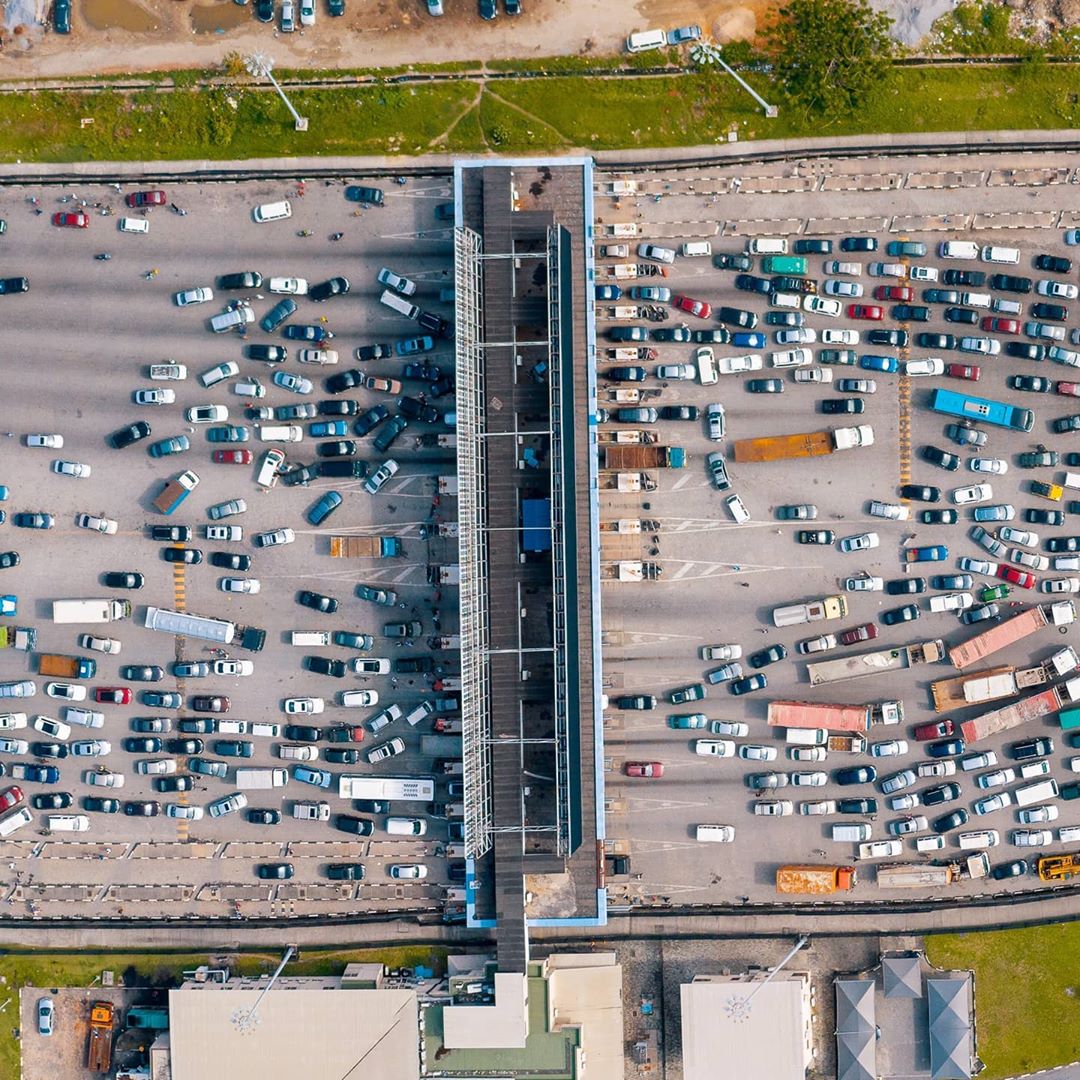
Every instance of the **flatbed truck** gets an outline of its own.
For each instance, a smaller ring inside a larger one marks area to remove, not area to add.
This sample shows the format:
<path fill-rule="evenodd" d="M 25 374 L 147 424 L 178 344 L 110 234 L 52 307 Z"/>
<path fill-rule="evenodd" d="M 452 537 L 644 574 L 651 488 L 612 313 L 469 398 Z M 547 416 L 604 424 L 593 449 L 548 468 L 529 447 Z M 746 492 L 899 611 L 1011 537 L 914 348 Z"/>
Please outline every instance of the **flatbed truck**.
<path fill-rule="evenodd" d="M 606 429 L 598 432 L 597 440 L 599 445 L 629 445 L 652 444 L 658 442 L 658 433 L 637 429 Z"/>
<path fill-rule="evenodd" d="M 114 1010 L 112 1003 L 105 1001 L 96 1001 L 92 1004 L 86 1066 L 89 1071 L 99 1073 L 108 1073 L 111 1068 Z"/>
<path fill-rule="evenodd" d="M 53 621 L 60 624 L 83 623 L 104 623 L 121 620 L 130 617 L 132 609 L 130 602 L 104 598 L 98 599 L 77 599 L 53 601 Z"/>
<path fill-rule="evenodd" d="M 857 871 L 853 866 L 786 865 L 776 868 L 776 892 L 787 894 L 826 895 L 832 893 L 849 891 L 854 888 L 857 882 Z"/>
<path fill-rule="evenodd" d="M 838 659 L 806 664 L 811 686 L 847 680 L 944 660 L 945 648 L 941 639 L 848 656 Z"/>
<path fill-rule="evenodd" d="M 330 537 L 330 555 L 337 558 L 350 557 L 395 558 L 404 554 L 401 538 L 386 536 L 345 536 L 335 535 Z"/>
<path fill-rule="evenodd" d="M 39 674 L 66 679 L 90 679 L 95 676 L 97 669 L 97 663 L 93 658 L 83 657 L 73 657 L 55 654 L 40 654 L 38 660 L 38 668 Z"/>
<path fill-rule="evenodd" d="M 832 430 L 737 440 L 733 444 L 735 462 L 743 463 L 777 461 L 828 455 L 841 450 L 871 446 L 874 442 L 873 429 L 868 424 Z"/>
<path fill-rule="evenodd" d="M 879 888 L 896 889 L 919 888 L 937 888 L 954 884 L 966 878 L 975 879 L 986 877 L 989 872 L 989 860 L 986 852 L 976 852 L 966 858 L 965 863 L 953 862 L 945 864 L 896 864 L 877 867 L 877 884 Z"/>
<path fill-rule="evenodd" d="M 630 445 L 606 444 L 601 447 L 603 458 L 603 468 L 618 470 L 639 470 L 651 468 L 685 468 L 687 460 L 685 450 L 680 447 L 671 447 L 640 443 Z"/>
<path fill-rule="evenodd" d="M 1047 670 L 1042 666 L 1018 671 L 1009 665 L 948 679 L 935 681 L 931 685 L 931 692 L 936 712 L 948 711 L 1019 694 L 1023 690 L 1044 684 L 1047 680 Z"/>
<path fill-rule="evenodd" d="M 167 515 L 172 514 L 190 494 L 200 482 L 198 475 L 192 470 L 187 470 L 166 483 L 160 494 L 153 501 L 153 506 L 161 513 Z"/>
<path fill-rule="evenodd" d="M 642 491 L 655 491 L 657 487 L 657 482 L 650 474 L 642 472 L 619 472 L 606 474 L 602 479 L 602 486 L 608 490 L 616 490 L 623 493 L 638 493 Z"/>
<path fill-rule="evenodd" d="M 1025 697 L 1007 706 L 980 715 L 961 724 L 960 729 L 963 740 L 969 744 L 1058 711 L 1068 702 L 1080 700 L 1080 677 L 1059 685 L 1050 687 L 1039 693 Z"/>
<path fill-rule="evenodd" d="M 866 737 L 856 734 L 844 736 L 829 736 L 827 741 L 826 748 L 829 753 L 864 753 L 867 745 Z"/>
<path fill-rule="evenodd" d="M 848 605 L 845 596 L 834 595 L 802 604 L 790 605 L 773 609 L 772 614 L 775 627 L 784 627 L 818 621 L 838 619 L 847 617 Z"/>

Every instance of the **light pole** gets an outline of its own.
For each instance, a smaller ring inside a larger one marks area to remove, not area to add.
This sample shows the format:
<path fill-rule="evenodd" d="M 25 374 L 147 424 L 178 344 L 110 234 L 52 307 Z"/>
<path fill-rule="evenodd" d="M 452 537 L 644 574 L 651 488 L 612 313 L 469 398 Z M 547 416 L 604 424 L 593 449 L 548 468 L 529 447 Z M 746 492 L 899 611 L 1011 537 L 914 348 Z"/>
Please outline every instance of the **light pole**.
<path fill-rule="evenodd" d="M 697 42 L 691 51 L 691 58 L 694 62 L 704 65 L 712 63 L 718 64 L 742 86 L 758 103 L 763 108 L 766 118 L 776 118 L 778 114 L 778 107 L 768 103 L 739 75 L 725 62 L 718 47 L 708 42 Z"/>
<path fill-rule="evenodd" d="M 295 120 L 295 130 L 305 132 L 308 128 L 308 118 L 300 116 L 272 74 L 274 63 L 272 57 L 259 53 L 254 53 L 245 58 L 244 63 L 247 70 L 254 77 L 264 77 L 270 81 Z"/>

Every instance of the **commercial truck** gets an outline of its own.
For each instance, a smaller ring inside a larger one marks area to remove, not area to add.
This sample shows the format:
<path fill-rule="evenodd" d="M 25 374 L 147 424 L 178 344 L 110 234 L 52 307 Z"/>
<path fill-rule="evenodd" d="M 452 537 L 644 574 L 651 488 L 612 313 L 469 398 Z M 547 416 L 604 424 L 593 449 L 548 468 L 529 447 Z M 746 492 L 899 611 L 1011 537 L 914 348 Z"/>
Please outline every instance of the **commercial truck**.
<path fill-rule="evenodd" d="M 944 660 L 945 652 L 943 641 L 935 640 L 849 656 L 837 659 L 807 664 L 807 672 L 812 686 L 847 680 Z"/>
<path fill-rule="evenodd" d="M 777 700 L 768 704 L 768 724 L 773 727 L 825 729 L 832 731 L 864 732 L 874 723 L 900 724 L 904 717 L 903 702 L 896 701 L 859 705 L 828 704 Z"/>
<path fill-rule="evenodd" d="M 964 863 L 953 862 L 946 864 L 896 864 L 877 867 L 877 884 L 879 888 L 895 889 L 918 888 L 935 888 L 955 884 L 966 877 L 974 879 L 985 877 L 989 872 L 989 860 L 986 852 L 977 852 L 967 857 Z"/>
<path fill-rule="evenodd" d="M 330 536 L 330 556 L 335 557 L 358 557 L 391 558 L 401 557 L 404 553 L 401 539 L 397 537 L 383 536 L 366 537 L 362 536 Z"/>
<path fill-rule="evenodd" d="M 238 789 L 267 789 L 283 787 L 288 781 L 288 771 L 283 768 L 236 768 L 233 782 Z"/>
<path fill-rule="evenodd" d="M 739 462 L 764 462 L 821 456 L 848 449 L 874 445 L 873 429 L 868 424 L 834 430 L 737 440 L 734 443 L 734 461 Z"/>
<path fill-rule="evenodd" d="M 948 650 L 950 662 L 961 671 L 983 661 L 989 656 L 1048 626 L 1063 627 L 1075 622 L 1076 614 L 1074 601 L 1069 600 L 1047 605 L 1037 605 Z"/>
<path fill-rule="evenodd" d="M 603 445 L 611 444 L 626 445 L 652 444 L 658 441 L 658 433 L 639 429 L 606 429 L 598 432 L 597 437 L 598 444 Z"/>
<path fill-rule="evenodd" d="M 0 649 L 14 648 L 19 651 L 30 652 L 34 651 L 37 641 L 37 630 L 30 627 L 20 627 L 5 625 L 0 625 Z"/>
<path fill-rule="evenodd" d="M 606 469 L 626 470 L 638 470 L 652 468 L 686 468 L 686 453 L 682 447 L 669 447 L 652 444 L 622 445 L 602 445 L 602 467 Z"/>
<path fill-rule="evenodd" d="M 174 479 L 166 482 L 164 487 L 160 493 L 153 501 L 153 506 L 161 513 L 167 515 L 172 514 L 201 481 L 198 476 L 193 470 L 186 470 Z"/>
<path fill-rule="evenodd" d="M 339 793 L 340 798 L 358 798 L 391 801 L 428 801 L 434 798 L 435 784 L 433 779 L 420 777 L 393 777 L 351 776 L 343 775 L 338 777 Z"/>
<path fill-rule="evenodd" d="M 84 657 L 73 657 L 55 654 L 39 654 L 39 674 L 68 679 L 89 679 L 95 677 L 97 666 L 95 659 Z"/>
<path fill-rule="evenodd" d="M 91 1006 L 90 1026 L 86 1066 L 89 1071 L 99 1073 L 108 1073 L 111 1068 L 114 1011 L 112 1003 L 105 1001 L 95 1001 Z"/>
<path fill-rule="evenodd" d="M 776 889 L 778 893 L 821 895 L 849 891 L 854 888 L 857 882 L 856 868 L 850 866 L 787 865 L 776 868 Z"/>
<path fill-rule="evenodd" d="M 865 753 L 867 743 L 864 736 L 857 734 L 843 736 L 829 736 L 826 746 L 828 753 Z"/>
<path fill-rule="evenodd" d="M 53 622 L 58 623 L 106 623 L 130 617 L 132 610 L 130 602 L 103 598 L 101 599 L 74 599 L 53 601 Z"/>
<path fill-rule="evenodd" d="M 776 627 L 783 627 L 818 621 L 845 618 L 849 612 L 845 596 L 828 596 L 821 599 L 806 603 L 786 606 L 773 609 L 772 618 Z"/>
<path fill-rule="evenodd" d="M 1066 703 L 1080 700 L 1080 677 L 1060 685 L 1051 687 L 1039 693 L 1028 696 L 1008 706 L 1000 708 L 963 722 L 959 727 L 965 743 L 969 744 L 1058 711 Z"/>
<path fill-rule="evenodd" d="M 1038 857 L 1036 867 L 1040 880 L 1051 882 L 1065 881 L 1080 874 L 1080 854 L 1073 853 Z"/>
<path fill-rule="evenodd" d="M 1019 694 L 1023 690 L 1044 684 L 1047 680 L 1047 670 L 1042 666 L 1018 671 L 1009 665 L 938 681 L 931 683 L 931 692 L 936 712 L 943 712 Z"/>
<path fill-rule="evenodd" d="M 602 485 L 605 489 L 618 491 L 622 493 L 635 493 L 656 491 L 657 481 L 647 473 L 641 472 L 619 472 L 606 474 L 602 479 Z"/>

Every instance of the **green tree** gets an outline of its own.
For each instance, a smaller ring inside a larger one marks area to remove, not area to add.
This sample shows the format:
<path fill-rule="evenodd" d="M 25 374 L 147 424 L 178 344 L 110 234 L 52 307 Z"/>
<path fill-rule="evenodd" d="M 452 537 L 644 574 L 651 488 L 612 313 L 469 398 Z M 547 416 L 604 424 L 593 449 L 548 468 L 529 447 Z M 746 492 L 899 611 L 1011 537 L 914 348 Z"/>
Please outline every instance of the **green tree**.
<path fill-rule="evenodd" d="M 888 32 L 893 21 L 887 16 L 874 11 L 865 0 L 789 0 L 764 32 L 765 41 L 773 55 L 774 69 L 788 95 L 804 105 L 809 111 L 829 117 L 848 116 L 880 91 L 889 79 L 894 46 Z"/>

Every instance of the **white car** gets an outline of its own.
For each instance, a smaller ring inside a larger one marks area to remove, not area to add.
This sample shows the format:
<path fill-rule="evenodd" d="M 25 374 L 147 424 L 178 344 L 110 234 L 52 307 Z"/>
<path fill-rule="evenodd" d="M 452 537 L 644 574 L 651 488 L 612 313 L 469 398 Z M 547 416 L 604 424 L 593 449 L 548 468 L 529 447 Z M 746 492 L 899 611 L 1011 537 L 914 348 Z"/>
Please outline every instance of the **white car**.
<path fill-rule="evenodd" d="M 870 516 L 891 520 L 910 520 L 910 508 L 898 504 L 894 504 L 873 500 L 868 507 Z"/>
<path fill-rule="evenodd" d="M 80 634 L 78 640 L 79 647 L 108 654 L 120 654 L 122 643 L 116 639 L 99 637 L 89 634 Z"/>
<path fill-rule="evenodd" d="M 917 265 L 911 265 L 909 268 L 909 281 L 937 282 L 939 278 L 939 272 L 936 267 Z"/>
<path fill-rule="evenodd" d="M 1024 825 L 1043 824 L 1057 820 L 1059 816 L 1059 809 L 1053 803 L 1019 810 L 1017 816 L 1019 823 Z M 1080 771 L 1079 768 L 1072 771 Z"/>
<path fill-rule="evenodd" d="M 882 742 L 872 743 L 869 748 L 872 757 L 879 757 L 897 756 L 908 753 L 908 743 L 904 740 L 887 740 Z"/>
<path fill-rule="evenodd" d="M 87 464 L 59 459 L 53 461 L 52 466 L 52 471 L 57 474 L 69 476 L 77 478 L 88 478 L 91 474 L 91 466 Z"/>
<path fill-rule="evenodd" d="M 255 378 L 249 378 L 240 380 L 233 384 L 233 392 L 238 395 L 257 399 L 266 396 L 266 388 Z"/>
<path fill-rule="evenodd" d="M 114 520 L 98 516 L 82 513 L 75 516 L 75 526 L 109 535 L 115 535 L 118 529 L 118 523 Z"/>
<path fill-rule="evenodd" d="M 408 879 L 417 880 L 426 878 L 428 873 L 428 868 L 420 864 L 393 864 L 388 867 L 390 877 L 397 879 Z"/>
<path fill-rule="evenodd" d="M 256 547 L 265 548 L 286 545 L 295 542 L 295 532 L 289 528 L 282 528 L 276 530 L 255 534 L 253 541 Z"/>
<path fill-rule="evenodd" d="M 1039 536 L 1032 531 L 1007 526 L 1003 526 L 998 532 L 999 538 L 1006 542 L 1028 547 L 1039 547 Z"/>
<path fill-rule="evenodd" d="M 786 345 L 795 345 L 812 344 L 817 342 L 817 330 L 810 327 L 789 327 L 775 332 L 774 337 L 777 344 Z"/>
<path fill-rule="evenodd" d="M 790 760 L 805 763 L 819 763 L 827 760 L 827 752 L 826 748 L 821 746 L 811 747 L 792 746 L 787 748 L 787 755 Z"/>
<path fill-rule="evenodd" d="M 811 294 L 803 297 L 802 305 L 803 309 L 811 313 L 831 317 L 838 317 L 842 311 L 842 305 L 840 301 Z"/>
<path fill-rule="evenodd" d="M 344 707 L 365 707 L 378 705 L 379 695 L 377 691 L 371 690 L 352 690 L 342 692 L 340 696 L 340 704 Z"/>
<path fill-rule="evenodd" d="M 975 503 L 993 501 L 993 492 L 990 484 L 979 484 L 955 489 L 950 492 L 950 497 L 956 505 L 964 505 Z"/>
<path fill-rule="evenodd" d="M 396 737 L 368 752 L 366 756 L 368 764 L 375 764 L 404 752 L 405 747 L 404 742 L 400 737 Z"/>
<path fill-rule="evenodd" d="M 984 789 L 1000 786 L 1014 782 L 1016 778 L 1015 770 L 1011 767 L 1006 767 L 990 773 L 980 775 L 976 779 L 977 786 Z"/>
<path fill-rule="evenodd" d="M 165 816 L 170 818 L 197 821 L 202 819 L 204 815 L 204 811 L 202 807 L 196 806 L 189 806 L 173 803 L 167 803 L 164 809 Z"/>
<path fill-rule="evenodd" d="M 176 399 L 175 393 L 172 389 L 152 388 L 136 390 L 133 396 L 134 403 L 140 405 L 154 406 L 174 404 Z"/>
<path fill-rule="evenodd" d="M 234 361 L 228 361 L 219 364 L 203 372 L 200 376 L 200 380 L 203 386 L 208 388 L 239 373 L 239 365 Z"/>
<path fill-rule="evenodd" d="M 710 722 L 709 727 L 709 731 L 715 735 L 723 735 L 731 737 L 746 737 L 749 733 L 749 728 L 747 724 L 743 722 L 735 721 L 715 720 Z"/>
<path fill-rule="evenodd" d="M 298 697 L 284 699 L 284 711 L 290 715 L 314 715 L 323 713 L 325 706 L 324 699 L 316 697 Z"/>
<path fill-rule="evenodd" d="M 357 657 L 350 662 L 353 672 L 357 674 L 380 675 L 390 674 L 391 666 L 388 658 L 363 658 Z"/>
<path fill-rule="evenodd" d="M 95 710 L 73 707 L 66 707 L 65 712 L 65 718 L 69 723 L 93 729 L 98 729 L 104 726 L 104 713 Z"/>
<path fill-rule="evenodd" d="M 799 804 L 799 811 L 800 815 L 809 815 L 818 816 L 832 814 L 836 812 L 836 802 L 833 800 L 823 800 L 821 801 L 804 801 Z"/>
<path fill-rule="evenodd" d="M 15 755 L 23 755 L 29 752 L 29 743 L 25 740 L 4 737 L 0 739 L 0 753 L 5 753 Z"/>
<path fill-rule="evenodd" d="M 1004 459 L 982 458 L 976 457 L 968 460 L 968 467 L 971 471 L 976 472 L 997 475 L 1003 475 L 1007 473 L 1008 469 L 1008 464 Z"/>
<path fill-rule="evenodd" d="M 876 592 L 883 591 L 884 586 L 883 578 L 869 575 L 865 575 L 860 577 L 849 577 L 844 579 L 843 586 L 846 591 L 871 591 Z"/>
<path fill-rule="evenodd" d="M 0 731 L 11 731 L 26 728 L 28 720 L 26 713 L 4 713 L 0 715 Z"/>
<path fill-rule="evenodd" d="M 1053 561 L 1053 567 L 1055 571 L 1071 572 L 1074 573 L 1080 571 L 1080 556 L 1072 555 L 1055 555 Z"/>
<path fill-rule="evenodd" d="M 339 361 L 339 355 L 336 350 L 328 349 L 313 349 L 305 348 L 298 351 L 298 359 L 300 363 L 306 363 L 320 365 L 336 365 Z"/>
<path fill-rule="evenodd" d="M 185 365 L 170 362 L 150 365 L 149 372 L 149 379 L 154 380 L 182 381 L 187 379 L 187 369 Z"/>
<path fill-rule="evenodd" d="M 55 449 L 59 449 L 63 448 L 64 442 L 63 436 L 58 434 L 31 434 L 26 436 L 26 445 L 29 447 L 39 447 Z"/>
<path fill-rule="evenodd" d="M 826 773 L 822 771 L 796 771 L 791 774 L 791 782 L 793 786 L 803 786 L 818 787 L 825 786 L 828 781 L 828 777 Z"/>
<path fill-rule="evenodd" d="M 830 650 L 837 647 L 838 641 L 835 634 L 823 634 L 815 637 L 799 642 L 797 648 L 800 653 L 806 655 Z"/>
<path fill-rule="evenodd" d="M 997 340 L 984 337 L 962 337 L 959 344 L 959 351 L 976 353 L 984 355 L 999 355 L 1001 350 L 1001 343 Z"/>
<path fill-rule="evenodd" d="M 1050 559 L 1040 554 L 1013 549 L 1009 553 L 1009 561 L 1014 564 L 1023 566 L 1036 571 L 1044 571 L 1050 569 Z"/>
<path fill-rule="evenodd" d="M 1080 292 L 1075 284 L 1051 279 L 1040 279 L 1036 285 L 1036 291 L 1041 295 L 1054 298 L 1076 300 Z"/>
<path fill-rule="evenodd" d="M 907 277 L 907 270 L 903 263 L 899 263 L 871 262 L 868 266 L 868 272 L 871 276 L 905 278 Z"/>
<path fill-rule="evenodd" d="M 251 595 L 259 593 L 261 588 L 261 583 L 258 579 L 227 577 L 220 579 L 219 585 L 220 591 Z"/>
<path fill-rule="evenodd" d="M 71 736 L 71 726 L 63 722 L 49 717 L 39 715 L 33 717 L 32 724 L 34 729 L 51 738 L 66 740 Z"/>
<path fill-rule="evenodd" d="M 753 808 L 754 814 L 760 816 L 791 816 L 793 812 L 793 805 L 791 801 L 787 800 L 761 800 L 754 803 Z"/>
<path fill-rule="evenodd" d="M 125 784 L 125 775 L 102 768 L 98 770 L 87 770 L 83 776 L 84 782 L 92 786 L 99 786 L 115 788 L 122 788 Z"/>
<path fill-rule="evenodd" d="M 201 405 L 188 408 L 185 412 L 185 417 L 189 423 L 196 424 L 221 422 L 228 419 L 228 407 L 223 405 Z"/>
<path fill-rule="evenodd" d="M 176 774 L 178 767 L 175 758 L 161 758 L 157 759 L 145 759 L 135 762 L 135 770 L 138 775 L 171 775 Z"/>
<path fill-rule="evenodd" d="M 757 371 L 763 369 L 763 357 L 759 354 L 748 354 L 739 356 L 721 356 L 716 359 L 717 370 L 721 374 L 734 374 L 752 371 Z"/>
<path fill-rule="evenodd" d="M 858 853 L 860 859 L 887 857 L 893 857 L 899 855 L 902 849 L 902 842 L 897 839 L 872 841 L 859 844 Z"/>
<path fill-rule="evenodd" d="M 880 539 L 877 533 L 864 533 L 851 536 L 844 537 L 839 540 L 838 544 L 840 552 L 849 553 L 859 552 L 876 548 L 880 546 Z"/>
<path fill-rule="evenodd" d="M 300 0 L 299 5 L 300 25 L 304 27 L 315 26 L 315 11 L 314 0 Z"/>
<path fill-rule="evenodd" d="M 994 767 L 997 763 L 997 754 L 993 751 L 984 751 L 960 759 L 960 767 L 965 771 L 972 771 L 977 769 Z"/>
<path fill-rule="evenodd" d="M 940 376 L 944 374 L 945 368 L 944 361 L 939 358 L 926 358 L 917 360 L 907 361 L 904 367 L 904 372 L 908 377 L 929 376 Z"/>
<path fill-rule="evenodd" d="M 381 489 L 397 472 L 399 467 L 397 461 L 389 459 L 364 482 L 365 491 L 373 495 L 378 493 Z"/>
<path fill-rule="evenodd" d="M 204 303 L 213 299 L 213 290 L 209 287 L 199 287 L 178 292 L 174 296 L 174 300 L 177 306 L 187 306 Z"/>
<path fill-rule="evenodd" d="M 723 758 L 734 757 L 736 752 L 735 743 L 729 740 L 695 739 L 694 748 L 695 754 L 701 756 L 713 756 Z"/>
<path fill-rule="evenodd" d="M 740 659 L 743 654 L 742 646 L 737 644 L 721 644 L 723 645 L 701 646 L 700 655 L 703 660 L 714 661 L 727 661 Z"/>
<path fill-rule="evenodd" d="M 826 279 L 824 283 L 824 291 L 826 295 L 850 298 L 859 298 L 863 296 L 863 287 L 860 283 L 834 279 Z"/>
<path fill-rule="evenodd" d="M 254 663 L 249 660 L 222 659 L 213 661 L 212 668 L 214 674 L 238 677 L 247 677 L 252 675 L 254 671 Z"/>
<path fill-rule="evenodd" d="M 309 287 L 306 279 L 287 277 L 270 277 L 268 284 L 268 290 L 273 293 L 292 295 L 306 295 Z"/>
<path fill-rule="evenodd" d="M 59 699 L 71 701 L 85 701 L 87 696 L 87 688 L 80 684 L 60 682 L 45 682 L 44 691 L 48 696 Z"/>
<path fill-rule="evenodd" d="M 777 751 L 775 747 L 769 745 L 759 744 L 742 744 L 738 749 L 738 755 L 742 760 L 765 761 L 774 761 L 777 757 Z"/>
<path fill-rule="evenodd" d="M 75 742 L 70 745 L 70 751 L 73 756 L 87 756 L 92 757 L 105 756 L 111 753 L 112 747 L 110 741 L 99 739 L 90 739 Z"/>
<path fill-rule="evenodd" d="M 833 383 L 833 372 L 827 368 L 798 368 L 793 373 L 793 380 L 798 383 Z"/>
<path fill-rule="evenodd" d="M 1064 578 L 1044 579 L 1040 584 L 1040 589 L 1045 593 L 1057 593 L 1074 594 L 1080 592 L 1080 578 L 1074 577 L 1062 577 Z"/>
<path fill-rule="evenodd" d="M 671 365 L 658 365 L 654 371 L 654 377 L 663 380 L 678 381 L 693 380 L 697 374 L 695 366 L 690 364 L 675 364 Z"/>
<path fill-rule="evenodd" d="M 411 296 L 416 293 L 417 287 L 416 283 L 409 279 L 395 273 L 388 268 L 382 267 L 376 275 L 377 282 L 398 293 L 403 296 Z"/>
<path fill-rule="evenodd" d="M 936 760 L 919 763 L 917 767 L 917 773 L 920 778 L 943 778 L 954 775 L 956 771 L 956 763 L 950 760 Z"/>
<path fill-rule="evenodd" d="M 821 342 L 824 344 L 853 346 L 859 344 L 859 336 L 857 330 L 847 329 L 826 329 L 821 332 Z"/>
<path fill-rule="evenodd" d="M 910 810 L 920 805 L 921 800 L 918 793 L 910 792 L 904 792 L 890 797 L 887 801 L 890 810 L 897 812 Z"/>

